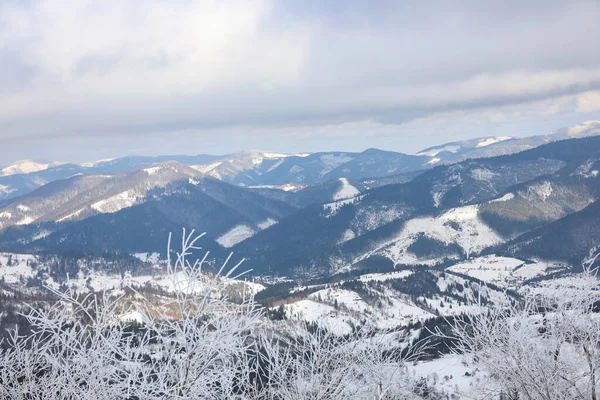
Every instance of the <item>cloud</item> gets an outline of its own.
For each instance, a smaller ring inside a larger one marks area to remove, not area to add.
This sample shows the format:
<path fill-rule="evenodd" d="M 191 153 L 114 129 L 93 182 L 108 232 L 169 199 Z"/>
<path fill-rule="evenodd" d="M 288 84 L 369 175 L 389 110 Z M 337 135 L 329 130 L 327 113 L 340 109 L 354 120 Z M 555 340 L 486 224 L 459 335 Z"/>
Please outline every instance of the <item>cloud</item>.
<path fill-rule="evenodd" d="M 137 138 L 140 134 L 161 136 L 170 132 L 253 132 L 283 132 L 282 146 L 295 140 L 289 132 L 308 129 L 330 132 L 334 125 L 337 138 L 364 121 L 389 128 L 433 115 L 552 101 L 538 115 L 559 113 L 570 105 L 559 103 L 559 99 L 578 95 L 577 108 L 581 113 L 598 111 L 597 91 L 600 87 L 600 52 L 593 50 L 593 38 L 600 37 L 600 4 L 595 1 L 509 1 L 501 3 L 466 1 L 450 5 L 442 2 L 374 2 L 268 1 L 120 0 L 100 2 L 91 0 L 7 0 L 0 3 L 0 127 L 0 140 L 53 138 L 67 142 L 75 137 L 100 141 L 107 136 Z M 451 138 L 440 131 L 439 141 Z M 370 139 L 384 138 L 373 133 Z"/>
<path fill-rule="evenodd" d="M 588 92 L 578 96 L 577 101 L 577 111 L 583 113 L 600 112 L 600 91 L 596 91 L 592 92 Z"/>

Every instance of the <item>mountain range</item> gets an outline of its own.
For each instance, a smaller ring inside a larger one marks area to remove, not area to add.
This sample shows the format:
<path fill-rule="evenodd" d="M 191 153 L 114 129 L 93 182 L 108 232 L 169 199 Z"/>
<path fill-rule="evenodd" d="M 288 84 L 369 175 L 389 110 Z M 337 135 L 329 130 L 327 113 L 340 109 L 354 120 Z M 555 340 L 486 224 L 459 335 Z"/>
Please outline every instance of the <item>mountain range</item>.
<path fill-rule="evenodd" d="M 22 163 L 2 168 L 0 191 L 4 195 L 0 208 L 0 251 L 46 253 L 164 253 L 167 234 L 183 227 L 208 232 L 202 246 L 222 258 L 231 250 L 244 256 L 255 274 L 285 276 L 323 276 L 351 271 L 412 266 L 448 265 L 485 254 L 562 261 L 578 266 L 600 243 L 600 226 L 597 220 L 600 191 L 600 121 L 591 121 L 547 135 L 526 138 L 486 137 L 436 146 L 411 155 L 372 149 L 359 153 L 327 152 L 308 154 L 246 152 L 223 156 L 200 155 L 196 156 L 129 157 L 84 164 Z"/>

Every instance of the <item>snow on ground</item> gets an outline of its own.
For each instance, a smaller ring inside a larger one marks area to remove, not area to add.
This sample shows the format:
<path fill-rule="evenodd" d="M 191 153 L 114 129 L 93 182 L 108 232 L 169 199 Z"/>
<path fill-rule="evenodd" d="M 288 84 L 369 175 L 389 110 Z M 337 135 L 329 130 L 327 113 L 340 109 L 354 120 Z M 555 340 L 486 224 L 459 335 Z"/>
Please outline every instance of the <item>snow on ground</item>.
<path fill-rule="evenodd" d="M 115 160 L 117 158 L 106 158 L 108 159 L 103 159 L 92 162 L 85 163 L 79 164 L 83 167 L 89 168 L 92 167 L 99 165 L 97 164 L 107 163 Z"/>
<path fill-rule="evenodd" d="M 496 173 L 486 168 L 476 168 L 471 171 L 471 177 L 476 180 L 481 181 L 488 181 L 495 177 L 499 175 Z"/>
<path fill-rule="evenodd" d="M 297 184 L 287 183 L 289 184 L 285 184 L 277 186 L 277 188 L 283 191 L 297 191 L 301 190 L 307 186 L 305 185 Z"/>
<path fill-rule="evenodd" d="M 198 282 L 190 287 L 183 271 L 171 276 L 158 267 L 150 273 L 143 275 L 132 275 L 129 271 L 122 274 L 112 274 L 105 271 L 90 269 L 80 264 L 80 269 L 77 276 L 70 276 L 66 283 L 79 291 L 118 291 L 125 287 L 143 287 L 149 285 L 155 287 L 160 287 L 170 292 L 178 290 L 186 290 L 191 291 L 198 290 L 204 287 L 206 281 Z M 60 288 L 60 283 L 49 277 L 47 271 L 49 267 L 40 262 L 36 256 L 28 254 L 0 253 L 0 280 L 4 283 L 19 288 L 27 284 L 28 278 L 38 276 L 39 271 L 43 272 L 41 279 L 49 286 L 56 289 Z M 264 289 L 264 285 L 253 281 L 237 280 L 223 277 L 215 278 L 207 276 L 203 278 L 212 281 L 216 279 L 233 289 L 235 293 L 255 294 Z M 159 261 L 158 254 L 140 253 L 133 255 L 143 260 L 152 262 L 156 265 Z"/>
<path fill-rule="evenodd" d="M 144 171 L 147 172 L 148 175 L 152 175 L 159 171 L 161 167 L 159 166 L 154 166 L 156 167 L 145 168 Z"/>
<path fill-rule="evenodd" d="M 525 199 L 534 201 L 537 200 L 545 201 L 552 195 L 553 189 L 552 183 L 548 181 L 544 181 L 528 186 L 526 191 L 522 190 L 518 191 L 518 194 Z"/>
<path fill-rule="evenodd" d="M 589 280 L 582 276 L 578 275 L 569 275 L 558 278 L 545 280 L 526 286 L 521 289 L 522 292 L 527 292 L 533 294 L 538 294 L 549 298 L 569 295 L 569 292 L 574 293 L 584 290 L 589 290 Z M 551 268 L 560 268 L 560 263 L 551 264 Z"/>
<path fill-rule="evenodd" d="M 246 225 L 237 225 L 224 234 L 217 238 L 216 240 L 222 247 L 229 248 L 249 238 L 255 234 L 254 230 Z"/>
<path fill-rule="evenodd" d="M 407 221 L 399 235 L 381 244 L 373 250 L 353 260 L 352 265 L 375 254 L 379 254 L 389 258 L 397 264 L 434 264 L 441 261 L 437 258 L 421 259 L 408 251 L 408 247 L 422 234 L 447 244 L 456 243 L 463 249 L 468 257 L 469 253 L 480 251 L 489 246 L 501 243 L 503 239 L 499 236 L 478 217 L 478 206 L 466 206 L 449 210 L 440 216 L 416 218 Z"/>
<path fill-rule="evenodd" d="M 489 255 L 472 259 L 449 267 L 447 270 L 469 276 L 501 287 L 512 288 L 518 288 L 523 281 L 542 275 L 546 272 L 547 266 L 545 263 L 530 263 L 514 258 Z"/>
<path fill-rule="evenodd" d="M 353 218 L 352 225 L 356 230 L 358 235 L 360 235 L 367 231 L 370 231 L 389 223 L 397 219 L 405 216 L 408 211 L 408 209 L 402 205 L 378 205 L 377 206 L 369 205 L 358 208 L 355 217 Z M 359 198 L 360 199 L 364 198 L 362 194 Z"/>
<path fill-rule="evenodd" d="M 31 237 L 31 240 L 34 241 L 39 240 L 46 237 L 52 233 L 52 231 L 48 230 L 40 230 L 39 232 Z"/>
<path fill-rule="evenodd" d="M 91 207 L 95 210 L 101 213 L 114 213 L 124 208 L 130 207 L 134 205 L 138 198 L 136 194 L 131 191 L 125 191 L 123 192 L 108 198 L 104 199 L 92 204 Z"/>
<path fill-rule="evenodd" d="M 0 253 L 0 279 L 3 279 L 7 283 L 12 284 L 25 283 L 29 277 L 34 277 L 35 272 L 30 265 L 30 263 L 36 260 L 35 256 L 27 254 Z"/>
<path fill-rule="evenodd" d="M 508 201 L 514 198 L 514 193 L 508 193 L 497 199 L 490 200 L 489 203 L 500 202 Z"/>
<path fill-rule="evenodd" d="M 352 326 L 361 325 L 366 319 L 371 326 L 381 329 L 390 329 L 430 318 L 432 314 L 413 304 L 408 297 L 388 290 L 379 293 L 381 297 L 379 304 L 375 306 L 366 302 L 354 291 L 338 288 L 325 288 L 311 294 L 306 298 L 284 306 L 287 317 L 291 319 L 312 322 L 337 334 L 346 334 L 351 332 Z"/>
<path fill-rule="evenodd" d="M 262 230 L 266 229 L 278 223 L 277 222 L 277 221 L 271 218 L 268 218 L 268 219 L 264 221 L 257 224 L 258 228 Z"/>
<path fill-rule="evenodd" d="M 15 221 L 15 225 L 24 225 L 31 224 L 34 220 L 34 218 L 30 217 L 24 217 L 24 218 L 16 222 Z"/>
<path fill-rule="evenodd" d="M 126 273 L 122 276 L 119 274 L 108 274 L 103 271 L 92 270 L 85 274 L 80 271 L 77 277 L 70 277 L 68 284 L 70 287 L 74 287 L 81 291 L 84 291 L 90 288 L 94 291 L 110 291 L 119 290 L 125 287 L 142 287 L 146 286 L 159 287 L 167 291 L 172 293 L 176 291 L 196 291 L 202 289 L 206 283 L 198 282 L 190 286 L 184 273 L 180 272 L 172 276 L 158 270 L 152 274 L 138 275 L 133 275 L 130 273 Z M 235 285 L 242 284 L 251 292 L 255 294 L 264 289 L 265 287 L 258 283 L 219 277 L 228 285 Z M 140 256 L 146 256 L 142 252 Z M 153 255 L 147 257 L 151 259 Z M 54 284 L 52 286 L 59 286 Z"/>
<path fill-rule="evenodd" d="M 0 194 L 8 195 L 9 194 L 15 191 L 17 190 L 10 187 L 6 185 L 1 185 L 0 183 Z"/>
<path fill-rule="evenodd" d="M 321 327 L 326 329 L 336 334 L 342 335 L 351 333 L 352 329 L 348 321 L 356 322 L 349 317 L 343 318 L 337 310 L 333 306 L 306 299 L 290 304 L 285 304 L 284 309 L 287 317 L 294 320 L 316 323 Z"/>
<path fill-rule="evenodd" d="M 122 321 L 127 322 L 136 322 L 141 324 L 143 322 L 143 318 L 141 313 L 140 312 L 135 310 L 132 310 L 124 314 L 120 315 L 119 319 Z"/>
<path fill-rule="evenodd" d="M 356 234 L 350 229 L 346 229 L 339 240 L 338 243 L 339 244 L 346 242 L 355 238 L 356 236 Z"/>
<path fill-rule="evenodd" d="M 220 161 L 209 164 L 195 165 L 191 165 L 190 167 L 202 173 L 208 173 L 216 168 L 222 164 L 222 163 L 223 162 Z"/>
<path fill-rule="evenodd" d="M 288 184 L 276 185 L 256 185 L 248 186 L 248 188 L 253 189 L 275 189 L 279 190 L 286 191 L 286 192 L 291 191 L 295 192 L 303 189 L 308 186 L 306 185 L 295 183 L 286 183 Z"/>
<path fill-rule="evenodd" d="M 328 218 L 334 215 L 344 206 L 349 204 L 353 204 L 363 199 L 363 195 L 350 198 L 336 201 L 329 203 L 323 205 L 323 209 L 329 213 L 326 217 Z"/>
<path fill-rule="evenodd" d="M 583 177 L 586 178 L 595 178 L 599 175 L 599 171 L 597 170 L 592 170 L 595 164 L 599 159 L 597 158 L 592 160 L 591 160 L 584 164 L 579 166 L 574 172 L 569 175 L 573 176 L 578 175 Z"/>
<path fill-rule="evenodd" d="M 441 159 L 436 157 L 434 158 L 432 158 L 429 162 L 428 160 L 427 164 L 436 164 L 441 161 Z"/>
<path fill-rule="evenodd" d="M 342 187 L 333 195 L 333 200 L 337 201 L 354 197 L 360 194 L 360 191 L 353 186 L 349 183 L 347 178 L 339 178 L 340 183 L 341 181 Z"/>
<path fill-rule="evenodd" d="M 84 208 L 82 208 L 61 218 L 56 220 L 56 222 L 62 222 L 78 216 L 80 213 L 84 211 Z"/>
<path fill-rule="evenodd" d="M 480 373 L 463 362 L 463 357 L 459 355 L 449 354 L 433 360 L 416 362 L 408 365 L 408 370 L 410 374 L 416 378 L 425 378 L 429 386 L 433 387 L 438 391 L 449 395 L 451 399 L 462 400 L 480 398 L 475 395 L 480 382 Z"/>
<path fill-rule="evenodd" d="M 508 136 L 502 136 L 498 137 L 493 137 L 487 138 L 478 142 L 476 146 L 477 148 L 484 147 L 497 143 L 507 140 L 512 139 L 512 137 Z"/>
<path fill-rule="evenodd" d="M 446 146 L 437 148 L 434 148 L 428 151 L 422 152 L 415 154 L 418 156 L 425 156 L 434 157 L 440 153 L 443 152 L 447 152 L 456 153 L 461 147 L 457 145 L 450 145 Z"/>
<path fill-rule="evenodd" d="M 45 170 L 53 166 L 58 166 L 64 163 L 39 163 L 34 161 L 28 160 L 24 160 L 22 161 L 18 161 L 14 163 L 7 166 L 0 170 L 0 176 L 6 176 L 18 174 L 26 174 Z"/>
<path fill-rule="evenodd" d="M 341 165 L 353 160 L 353 158 L 345 154 L 325 154 L 320 156 L 320 161 L 325 165 L 320 174 L 321 177 L 325 175 L 334 169 Z"/>
<path fill-rule="evenodd" d="M 383 273 L 377 273 L 367 274 L 361 275 L 358 279 L 363 282 L 378 281 L 385 281 L 391 279 L 399 279 L 408 277 L 414 273 L 412 270 L 401 270 L 403 271 L 398 271 Z"/>
<path fill-rule="evenodd" d="M 147 253 L 136 253 L 132 254 L 132 255 L 140 260 L 140 261 L 145 262 L 149 262 L 153 264 L 157 264 L 160 260 L 160 254 L 156 252 L 152 253 L 145 252 Z"/>

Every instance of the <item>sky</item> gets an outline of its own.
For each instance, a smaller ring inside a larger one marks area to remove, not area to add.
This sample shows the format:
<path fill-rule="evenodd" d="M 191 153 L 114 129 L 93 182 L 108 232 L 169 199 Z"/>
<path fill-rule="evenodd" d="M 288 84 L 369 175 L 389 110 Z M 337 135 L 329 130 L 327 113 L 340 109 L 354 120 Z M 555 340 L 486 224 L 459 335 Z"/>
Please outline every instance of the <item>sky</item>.
<path fill-rule="evenodd" d="M 285 152 L 359 151 L 372 147 L 409 153 L 437 144 L 483 136 L 527 136 L 550 133 L 560 128 L 600 117 L 600 1 L 511 0 L 497 1 L 304 1 L 84 0 L 0 0 L 0 165 L 23 159 L 79 162 L 130 155 L 187 154 L 221 154 L 254 149 Z"/>

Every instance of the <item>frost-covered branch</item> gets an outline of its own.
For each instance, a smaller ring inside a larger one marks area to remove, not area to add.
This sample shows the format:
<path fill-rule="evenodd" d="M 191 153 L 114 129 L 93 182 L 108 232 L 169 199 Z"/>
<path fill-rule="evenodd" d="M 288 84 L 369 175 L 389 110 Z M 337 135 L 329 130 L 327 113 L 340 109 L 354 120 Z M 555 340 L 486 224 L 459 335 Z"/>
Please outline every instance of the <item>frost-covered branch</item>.
<path fill-rule="evenodd" d="M 489 378 L 485 385 L 488 393 L 512 393 L 513 398 L 540 399 L 550 400 L 559 399 L 597 399 L 598 383 L 598 366 L 600 362 L 600 318 L 597 308 L 600 303 L 600 282 L 589 267 L 581 275 L 555 281 L 531 290 L 520 303 L 492 309 L 486 313 L 456 319 L 452 324 L 454 329 L 455 351 L 465 355 L 476 366 L 485 372 Z"/>
<path fill-rule="evenodd" d="M 0 398 L 17 399 L 235 399 L 403 399 L 418 398 L 417 391 L 404 365 L 411 353 L 396 348 L 387 336 L 363 329 L 348 337 L 340 337 L 324 330 L 312 330 L 301 324 L 276 325 L 268 320 L 252 295 L 243 291 L 242 300 L 232 301 L 226 294 L 228 285 L 239 276 L 239 262 L 230 267 L 231 255 L 224 261 L 215 277 L 204 273 L 209 254 L 190 262 L 191 255 L 200 248 L 195 244 L 202 236 L 184 230 L 180 252 L 172 252 L 169 236 L 167 272 L 170 276 L 172 296 L 146 295 L 131 288 L 132 295 L 112 296 L 107 292 L 78 295 L 68 290 L 64 292 L 50 289 L 58 300 L 51 308 L 42 310 L 31 309 L 27 316 L 33 331 L 25 336 L 13 331 L 7 350 L 0 353 Z M 411 354 L 419 356 L 420 347 Z"/>

